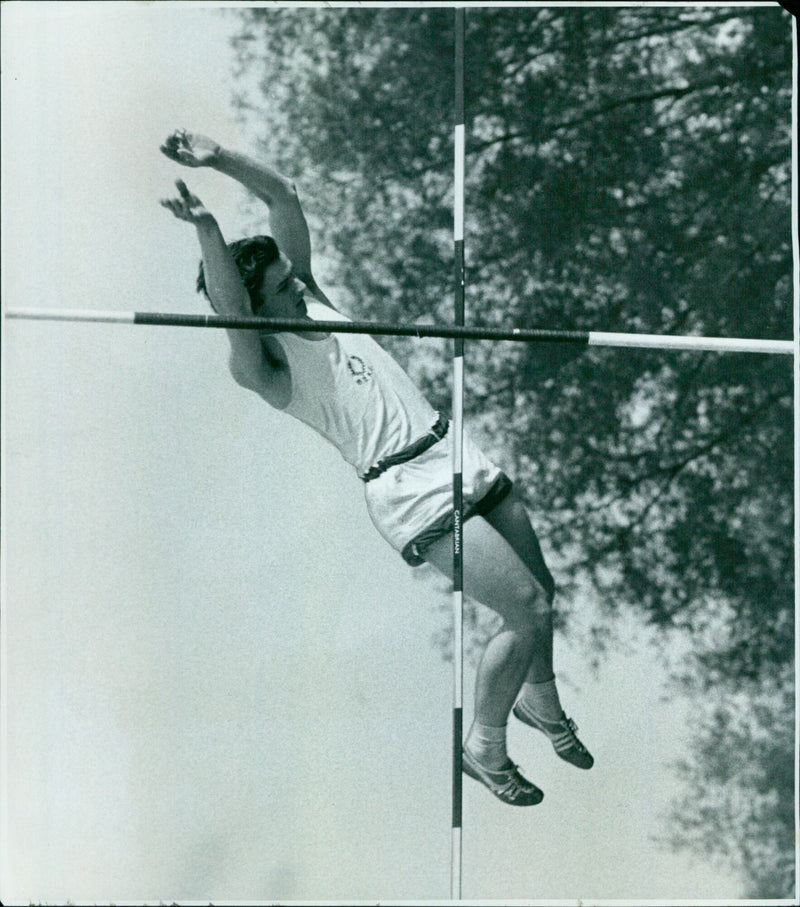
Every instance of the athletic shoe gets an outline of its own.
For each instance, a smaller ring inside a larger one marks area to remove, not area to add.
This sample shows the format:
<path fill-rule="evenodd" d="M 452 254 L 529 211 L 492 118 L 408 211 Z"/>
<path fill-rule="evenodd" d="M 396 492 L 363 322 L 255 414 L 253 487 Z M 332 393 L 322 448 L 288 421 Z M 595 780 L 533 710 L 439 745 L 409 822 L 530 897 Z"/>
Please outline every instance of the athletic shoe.
<path fill-rule="evenodd" d="M 507 804 L 518 806 L 524 806 L 535 805 L 541 802 L 544 796 L 543 792 L 519 773 L 517 766 L 512 763 L 509 768 L 497 771 L 487 769 L 481 765 L 464 746 L 462 750 L 462 765 L 464 773 L 486 786 L 492 794 Z"/>
<path fill-rule="evenodd" d="M 574 721 L 566 716 L 563 712 L 560 720 L 553 722 L 544 720 L 536 716 L 518 702 L 513 709 L 513 714 L 522 722 L 545 733 L 551 741 L 558 756 L 576 767 L 583 769 L 590 769 L 594 763 L 594 759 L 577 736 L 578 728 Z"/>

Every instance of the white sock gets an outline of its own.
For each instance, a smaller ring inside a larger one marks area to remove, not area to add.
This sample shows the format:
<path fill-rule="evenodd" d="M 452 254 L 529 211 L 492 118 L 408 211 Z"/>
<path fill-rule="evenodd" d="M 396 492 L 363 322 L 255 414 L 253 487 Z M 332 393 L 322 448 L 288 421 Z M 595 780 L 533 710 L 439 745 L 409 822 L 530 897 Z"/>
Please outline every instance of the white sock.
<path fill-rule="evenodd" d="M 506 748 L 506 726 L 496 727 L 481 724 L 474 720 L 468 733 L 465 744 L 471 753 L 482 765 L 491 770 L 505 767 L 509 761 Z"/>
<path fill-rule="evenodd" d="M 555 678 L 548 681 L 537 683 L 525 682 L 522 687 L 521 694 L 517 704 L 523 711 L 543 720 L 548 721 L 558 721 L 562 719 L 563 710 L 560 701 Z"/>

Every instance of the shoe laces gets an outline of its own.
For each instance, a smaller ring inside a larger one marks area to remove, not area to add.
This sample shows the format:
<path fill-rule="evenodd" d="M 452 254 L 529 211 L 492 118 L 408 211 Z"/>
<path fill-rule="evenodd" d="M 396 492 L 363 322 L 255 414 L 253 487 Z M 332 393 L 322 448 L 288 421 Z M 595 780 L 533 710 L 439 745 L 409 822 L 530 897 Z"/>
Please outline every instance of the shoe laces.
<path fill-rule="evenodd" d="M 522 795 L 528 795 L 536 789 L 534 785 L 522 777 L 518 771 L 518 766 L 512 763 L 508 769 L 492 770 L 483 767 L 482 771 L 492 790 L 499 796 L 515 800 Z M 505 776 L 505 780 L 497 780 L 496 775 Z"/>
<path fill-rule="evenodd" d="M 570 733 L 573 745 L 581 752 L 587 752 L 585 748 L 577 736 L 577 733 L 579 729 L 573 718 L 566 718 L 564 725 Z"/>
<path fill-rule="evenodd" d="M 507 797 L 512 800 L 516 800 L 518 796 L 528 795 L 534 792 L 535 786 L 519 775 L 516 766 L 512 770 L 513 774 L 506 783 L 496 789 L 498 793 Z"/>

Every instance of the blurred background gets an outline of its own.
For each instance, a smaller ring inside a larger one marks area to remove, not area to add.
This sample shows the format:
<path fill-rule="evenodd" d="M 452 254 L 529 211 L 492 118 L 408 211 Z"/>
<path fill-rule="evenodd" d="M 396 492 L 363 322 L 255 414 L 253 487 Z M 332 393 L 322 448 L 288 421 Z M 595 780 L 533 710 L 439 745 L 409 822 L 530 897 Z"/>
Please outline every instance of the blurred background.
<path fill-rule="evenodd" d="M 325 443 L 231 382 L 223 334 L 182 329 L 10 322 L 3 329 L 3 901 L 446 899 L 449 885 L 451 637 L 448 586 L 428 567 L 411 572 L 370 526 L 357 477 Z M 591 349 L 577 355 L 546 345 L 471 342 L 467 347 L 466 418 L 486 450 L 518 480 L 559 587 L 556 662 L 566 705 L 598 763 L 584 774 L 555 759 L 547 741 L 512 725 L 510 752 L 547 795 L 537 810 L 512 811 L 466 780 L 464 897 L 472 899 L 776 899 L 796 896 L 793 373 L 790 357 Z M 228 239 L 267 229 L 266 212 L 216 172 L 182 170 L 158 153 L 158 143 L 176 126 L 207 133 L 225 145 L 265 158 L 295 180 L 310 222 L 319 282 L 351 317 L 404 321 L 452 321 L 453 11 L 435 8 L 237 8 L 47 2 L 3 5 L 3 296 L 6 306 L 204 311 L 193 287 L 199 249 L 192 231 L 157 205 L 181 176 L 216 214 Z M 475 324 L 790 339 L 793 335 L 791 201 L 792 18 L 778 6 L 557 7 L 469 8 L 466 39 L 467 322 Z M 449 410 L 450 347 L 445 341 L 385 340 L 436 405 Z M 491 622 L 485 610 L 468 605 L 468 684 Z"/>

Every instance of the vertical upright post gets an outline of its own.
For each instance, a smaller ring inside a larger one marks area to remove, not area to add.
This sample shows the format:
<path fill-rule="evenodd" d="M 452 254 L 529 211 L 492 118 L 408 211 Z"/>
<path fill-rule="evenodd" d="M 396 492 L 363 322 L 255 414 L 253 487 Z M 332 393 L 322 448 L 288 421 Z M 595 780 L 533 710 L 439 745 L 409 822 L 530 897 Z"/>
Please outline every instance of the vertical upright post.
<path fill-rule="evenodd" d="M 463 721 L 463 501 L 462 492 L 463 416 L 463 338 L 455 338 L 454 343 L 453 374 L 453 504 L 454 520 L 453 543 L 453 620 L 454 628 L 453 767 L 451 900 L 461 900 L 462 828 L 462 751 Z M 465 306 L 464 227 L 464 42 L 465 13 L 464 8 L 455 8 L 455 125 L 454 198 L 455 324 L 463 327 Z"/>

